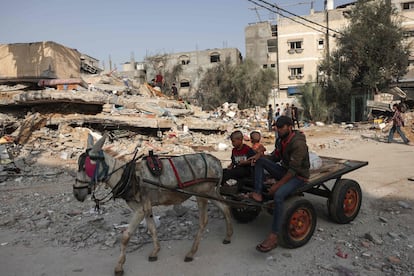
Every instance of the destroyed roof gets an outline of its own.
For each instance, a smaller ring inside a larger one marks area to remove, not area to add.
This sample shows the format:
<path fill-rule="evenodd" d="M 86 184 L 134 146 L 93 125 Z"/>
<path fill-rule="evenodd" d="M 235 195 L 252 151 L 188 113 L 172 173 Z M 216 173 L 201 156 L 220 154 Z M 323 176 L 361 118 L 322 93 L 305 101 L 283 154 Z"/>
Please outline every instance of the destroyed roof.
<path fill-rule="evenodd" d="M 72 49 L 51 41 L 44 42 L 24 43 L 4 44 L 0 44 L 0 83 L 15 82 L 36 82 L 40 79 L 53 79 L 58 78 L 63 79 L 76 78 L 80 78 L 80 54 L 76 49 Z"/>

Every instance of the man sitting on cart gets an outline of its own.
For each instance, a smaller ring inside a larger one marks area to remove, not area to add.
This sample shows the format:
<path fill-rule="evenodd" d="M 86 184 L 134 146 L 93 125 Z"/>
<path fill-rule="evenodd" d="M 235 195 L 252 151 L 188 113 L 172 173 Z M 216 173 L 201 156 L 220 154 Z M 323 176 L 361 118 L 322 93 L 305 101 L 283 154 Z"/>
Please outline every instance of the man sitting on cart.
<path fill-rule="evenodd" d="M 293 191 L 302 186 L 306 183 L 310 175 L 309 168 L 310 168 L 309 155 L 305 134 L 297 130 L 293 130 L 293 122 L 291 118 L 287 116 L 280 116 L 276 122 L 278 136 L 275 149 L 270 156 L 266 156 L 256 159 L 258 156 L 251 157 L 251 161 L 255 164 L 254 172 L 255 186 L 255 191 L 247 196 L 257 202 L 263 202 L 263 185 L 265 170 L 278 181 L 272 185 L 268 191 L 268 195 L 273 195 L 274 202 L 273 219 L 271 232 L 265 240 L 255 248 L 261 252 L 267 252 L 277 247 L 278 240 L 278 236 L 281 230 L 282 224 L 283 207 L 285 198 L 290 195 Z"/>

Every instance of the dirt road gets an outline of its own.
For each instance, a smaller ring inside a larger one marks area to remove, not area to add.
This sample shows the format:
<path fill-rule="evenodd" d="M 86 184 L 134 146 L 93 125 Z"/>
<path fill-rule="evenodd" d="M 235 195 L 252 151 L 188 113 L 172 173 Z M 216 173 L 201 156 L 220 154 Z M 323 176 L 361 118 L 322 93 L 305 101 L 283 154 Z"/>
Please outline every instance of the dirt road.
<path fill-rule="evenodd" d="M 259 253 L 254 247 L 268 234 L 272 217 L 263 211 L 256 220 L 248 224 L 234 223 L 234 234 L 231 245 L 222 245 L 225 228 L 223 219 L 211 205 L 209 224 L 193 263 L 186 263 L 182 260 L 190 247 L 192 234 L 182 229 L 179 235 L 167 236 L 178 225 L 182 228 L 194 228 L 194 202 L 186 202 L 190 215 L 183 221 L 176 219 L 168 220 L 168 212 L 159 211 L 161 224 L 158 231 L 164 231 L 165 237 L 161 243 L 162 248 L 157 262 L 148 262 L 147 258 L 152 248 L 149 237 L 131 243 L 125 266 L 125 275 L 340 275 L 414 275 L 414 218 L 413 214 L 414 200 L 414 182 L 407 179 L 414 174 L 414 147 L 396 143 L 386 144 L 370 138 L 361 138 L 360 134 L 347 135 L 343 133 L 323 136 L 308 133 L 309 146 L 320 155 L 368 161 L 369 165 L 344 176 L 359 182 L 363 190 L 363 204 L 359 216 L 351 224 L 339 225 L 332 222 L 328 218 L 325 198 L 305 195 L 314 205 L 318 212 L 317 230 L 308 244 L 296 249 L 277 248 L 269 253 Z M 92 202 L 81 204 L 73 201 L 71 187 L 73 177 L 69 174 L 62 174 L 39 185 L 32 179 L 11 180 L 1 183 L 0 258 L 0 275 L 112 275 L 119 252 L 118 232 L 111 226 L 127 223 L 128 213 L 122 203 L 112 203 L 102 215 L 91 212 Z M 98 225 L 87 240 L 83 235 L 78 241 L 76 231 L 90 231 L 93 226 L 86 228 L 76 224 L 87 219 L 89 224 Z M 229 153 L 219 153 L 222 158 Z M 141 229 L 141 236 L 146 232 Z M 51 218 L 48 222 L 45 217 Z"/>

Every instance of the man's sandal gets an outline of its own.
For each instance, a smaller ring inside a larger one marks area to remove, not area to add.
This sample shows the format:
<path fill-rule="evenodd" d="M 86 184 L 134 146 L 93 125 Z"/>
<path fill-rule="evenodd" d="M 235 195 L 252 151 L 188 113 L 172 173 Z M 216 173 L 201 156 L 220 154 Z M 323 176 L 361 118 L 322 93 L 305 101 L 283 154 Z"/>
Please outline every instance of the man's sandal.
<path fill-rule="evenodd" d="M 256 246 L 256 250 L 258 250 L 260 252 L 265 253 L 270 251 L 276 248 L 277 246 L 277 241 L 272 242 L 267 239 L 266 240 Z"/>
<path fill-rule="evenodd" d="M 262 200 L 258 200 L 255 198 L 254 197 L 253 192 L 245 194 L 242 195 L 243 200 L 250 202 L 257 203 L 263 203 L 263 198 Z"/>

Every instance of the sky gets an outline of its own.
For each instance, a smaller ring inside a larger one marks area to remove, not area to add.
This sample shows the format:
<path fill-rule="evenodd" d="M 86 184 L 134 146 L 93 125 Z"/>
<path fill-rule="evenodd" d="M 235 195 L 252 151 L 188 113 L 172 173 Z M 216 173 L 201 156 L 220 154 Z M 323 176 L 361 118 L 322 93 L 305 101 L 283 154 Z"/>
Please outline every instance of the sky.
<path fill-rule="evenodd" d="M 118 68 L 124 63 L 130 61 L 132 55 L 138 61 L 143 61 L 146 56 L 219 48 L 239 48 L 244 58 L 245 50 L 244 28 L 251 23 L 276 19 L 275 14 L 246 0 L 131 0 L 23 0 L 2 0 L 0 12 L 0 44 L 37 42 L 42 41 L 53 41 L 103 61 L 109 65 L 109 58 Z M 304 15 L 309 14 L 310 6 L 310 0 L 277 0 L 267 2 L 275 4 L 295 14 Z M 324 6 L 324 0 L 314 0 L 315 11 L 322 11 Z M 334 7 L 353 1 L 334 0 Z"/>

